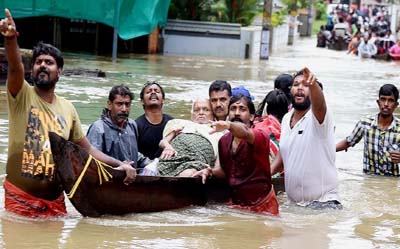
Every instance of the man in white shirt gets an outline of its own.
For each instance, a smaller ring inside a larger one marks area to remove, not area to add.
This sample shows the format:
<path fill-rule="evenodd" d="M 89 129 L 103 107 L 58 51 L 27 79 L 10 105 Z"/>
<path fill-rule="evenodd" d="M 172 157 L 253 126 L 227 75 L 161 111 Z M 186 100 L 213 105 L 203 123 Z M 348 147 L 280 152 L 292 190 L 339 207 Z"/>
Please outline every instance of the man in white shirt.
<path fill-rule="evenodd" d="M 377 54 L 377 49 L 376 45 L 373 42 L 372 43 L 368 34 L 365 34 L 363 39 L 358 47 L 358 53 L 359 57 L 364 58 L 371 58 Z"/>
<path fill-rule="evenodd" d="M 291 89 L 293 109 L 285 115 L 282 121 L 282 129 L 280 145 L 280 150 L 271 166 L 271 171 L 272 175 L 283 170 L 284 165 L 285 177 L 285 187 L 289 200 L 299 205 L 315 209 L 322 209 L 327 208 L 338 209 L 342 208 L 338 194 L 338 186 L 337 171 L 335 165 L 335 151 L 334 124 L 332 114 L 328 112 L 322 89 L 315 76 L 310 72 L 308 68 L 304 68 L 294 76 L 293 84 Z"/>

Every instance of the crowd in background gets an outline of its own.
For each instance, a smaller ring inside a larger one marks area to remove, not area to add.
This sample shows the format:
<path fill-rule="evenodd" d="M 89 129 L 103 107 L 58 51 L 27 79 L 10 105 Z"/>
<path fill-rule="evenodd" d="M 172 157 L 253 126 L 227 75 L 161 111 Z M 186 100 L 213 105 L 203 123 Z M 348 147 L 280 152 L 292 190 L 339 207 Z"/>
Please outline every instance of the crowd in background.
<path fill-rule="evenodd" d="M 400 31 L 398 28 L 395 33 L 391 31 L 391 26 L 388 12 L 386 6 L 380 6 L 364 5 L 359 9 L 354 6 L 349 7 L 346 5 L 338 5 L 328 16 L 327 24 L 321 28 L 318 34 L 318 38 L 317 47 L 324 47 L 339 42 L 347 44 L 348 52 L 349 53 L 365 58 L 369 58 L 400 59 Z"/>

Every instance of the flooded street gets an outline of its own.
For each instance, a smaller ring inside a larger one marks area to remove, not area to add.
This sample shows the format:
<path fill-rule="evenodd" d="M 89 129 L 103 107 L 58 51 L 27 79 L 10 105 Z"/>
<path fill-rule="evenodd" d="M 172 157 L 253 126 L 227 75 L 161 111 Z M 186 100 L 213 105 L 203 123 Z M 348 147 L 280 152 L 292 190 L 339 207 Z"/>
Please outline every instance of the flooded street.
<path fill-rule="evenodd" d="M 0 186 L 0 248 L 210 248 L 400 248 L 400 178 L 367 176 L 362 173 L 362 142 L 347 152 L 337 153 L 336 163 L 339 173 L 339 190 L 344 209 L 340 211 L 315 211 L 297 207 L 287 201 L 285 194 L 279 195 L 280 209 L 280 218 L 275 218 L 241 212 L 222 205 L 213 205 L 147 214 L 134 214 L 121 217 L 83 218 L 67 200 L 68 216 L 52 220 L 35 220 L 22 218 L 4 211 L 4 190 Z M 117 64 L 110 63 L 108 58 L 72 54 L 66 55 L 65 68 L 79 68 L 100 69 L 106 72 L 107 78 L 62 77 L 58 83 L 56 93 L 74 102 L 86 131 L 89 124 L 98 118 L 107 98 L 112 85 L 124 83 L 129 86 L 135 95 L 130 117 L 135 118 L 143 113 L 138 94 L 147 80 L 158 80 L 166 92 L 165 113 L 171 114 L 176 118 L 189 118 L 191 99 L 208 96 L 208 86 L 213 80 L 220 79 L 230 81 L 232 86 L 245 85 L 255 97 L 256 105 L 273 87 L 273 80 L 279 73 L 292 73 L 307 65 L 324 85 L 324 91 L 327 102 L 335 117 L 337 142 L 349 135 L 359 118 L 378 111 L 376 100 L 379 87 L 385 83 L 392 83 L 400 87 L 400 62 L 387 62 L 371 60 L 362 60 L 346 53 L 315 47 L 315 39 L 300 39 L 294 46 L 272 55 L 268 61 L 257 61 L 196 57 L 164 56 L 135 56 L 119 59 Z M 5 87 L 0 85 L 0 173 L 4 179 L 7 152 L 8 126 Z"/>

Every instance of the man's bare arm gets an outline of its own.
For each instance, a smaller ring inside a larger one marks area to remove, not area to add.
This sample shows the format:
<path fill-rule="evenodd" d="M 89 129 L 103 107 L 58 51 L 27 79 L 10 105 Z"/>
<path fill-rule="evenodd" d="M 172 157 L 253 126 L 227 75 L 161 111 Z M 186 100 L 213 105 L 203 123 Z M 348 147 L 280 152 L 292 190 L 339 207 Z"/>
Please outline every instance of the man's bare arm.
<path fill-rule="evenodd" d="M 312 74 L 308 68 L 304 68 L 304 77 L 305 81 L 309 84 L 310 94 L 310 98 L 312 109 L 312 111 L 315 117 L 316 117 L 320 124 L 323 123 L 327 110 L 327 108 L 325 100 L 324 95 L 321 88 L 317 82 L 316 76 Z"/>
<path fill-rule="evenodd" d="M 15 23 L 9 10 L 5 8 L 5 14 L 6 18 L 0 20 L 0 31 L 4 38 L 5 50 L 8 64 L 7 87 L 12 96 L 16 96 L 19 92 L 22 86 L 24 79 L 24 67 L 22 63 L 21 57 L 17 40 L 17 33 Z"/>
<path fill-rule="evenodd" d="M 209 133 L 211 134 L 217 132 L 219 132 L 225 130 L 229 130 L 232 134 L 235 137 L 246 140 L 249 144 L 254 144 L 255 136 L 253 131 L 243 123 L 238 122 L 222 121 L 216 121 L 211 123 L 211 127 L 215 128 Z"/>
<path fill-rule="evenodd" d="M 347 150 L 350 146 L 345 139 L 341 141 L 336 144 L 336 152 L 343 151 L 343 150 Z"/>
<path fill-rule="evenodd" d="M 280 153 L 281 152 L 278 152 L 274 160 L 271 165 L 271 176 L 277 173 L 282 172 L 284 167 L 283 166 L 283 162 L 282 157 Z"/>
<path fill-rule="evenodd" d="M 136 171 L 133 167 L 114 158 L 107 155 L 100 151 L 90 144 L 89 140 L 85 137 L 84 138 L 76 144 L 80 145 L 82 147 L 90 154 L 95 158 L 105 163 L 115 167 L 117 167 L 113 169 L 124 171 L 126 172 L 126 178 L 125 178 L 123 183 L 128 184 L 133 182 L 136 176 Z"/>

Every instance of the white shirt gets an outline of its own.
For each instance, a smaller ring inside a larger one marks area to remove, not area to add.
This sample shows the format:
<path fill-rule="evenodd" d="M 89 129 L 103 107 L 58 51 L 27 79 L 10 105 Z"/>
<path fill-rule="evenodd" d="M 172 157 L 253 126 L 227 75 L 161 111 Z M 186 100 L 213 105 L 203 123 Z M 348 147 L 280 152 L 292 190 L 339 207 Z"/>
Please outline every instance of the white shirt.
<path fill-rule="evenodd" d="M 289 200 L 303 206 L 310 204 L 313 201 L 325 202 L 331 200 L 339 200 L 337 172 L 335 165 L 335 153 L 334 124 L 332 116 L 328 111 L 322 124 L 320 124 L 310 109 L 303 118 L 297 122 L 293 129 L 290 128 L 290 120 L 293 114 L 294 110 L 292 110 L 283 117 L 282 124 L 282 129 L 280 147 L 280 151 L 283 160 L 285 173 L 285 187 Z"/>
<path fill-rule="evenodd" d="M 214 150 L 215 155 L 218 155 L 218 145 L 219 139 L 225 134 L 222 132 L 216 132 L 210 135 L 209 133 L 212 129 L 213 130 L 209 124 L 199 124 L 189 120 L 177 119 L 173 119 L 169 121 L 168 121 L 163 131 L 163 137 L 165 137 L 171 133 L 173 131 L 181 130 L 182 133 L 187 133 L 198 134 L 202 136 L 208 140 L 212 145 Z"/>

